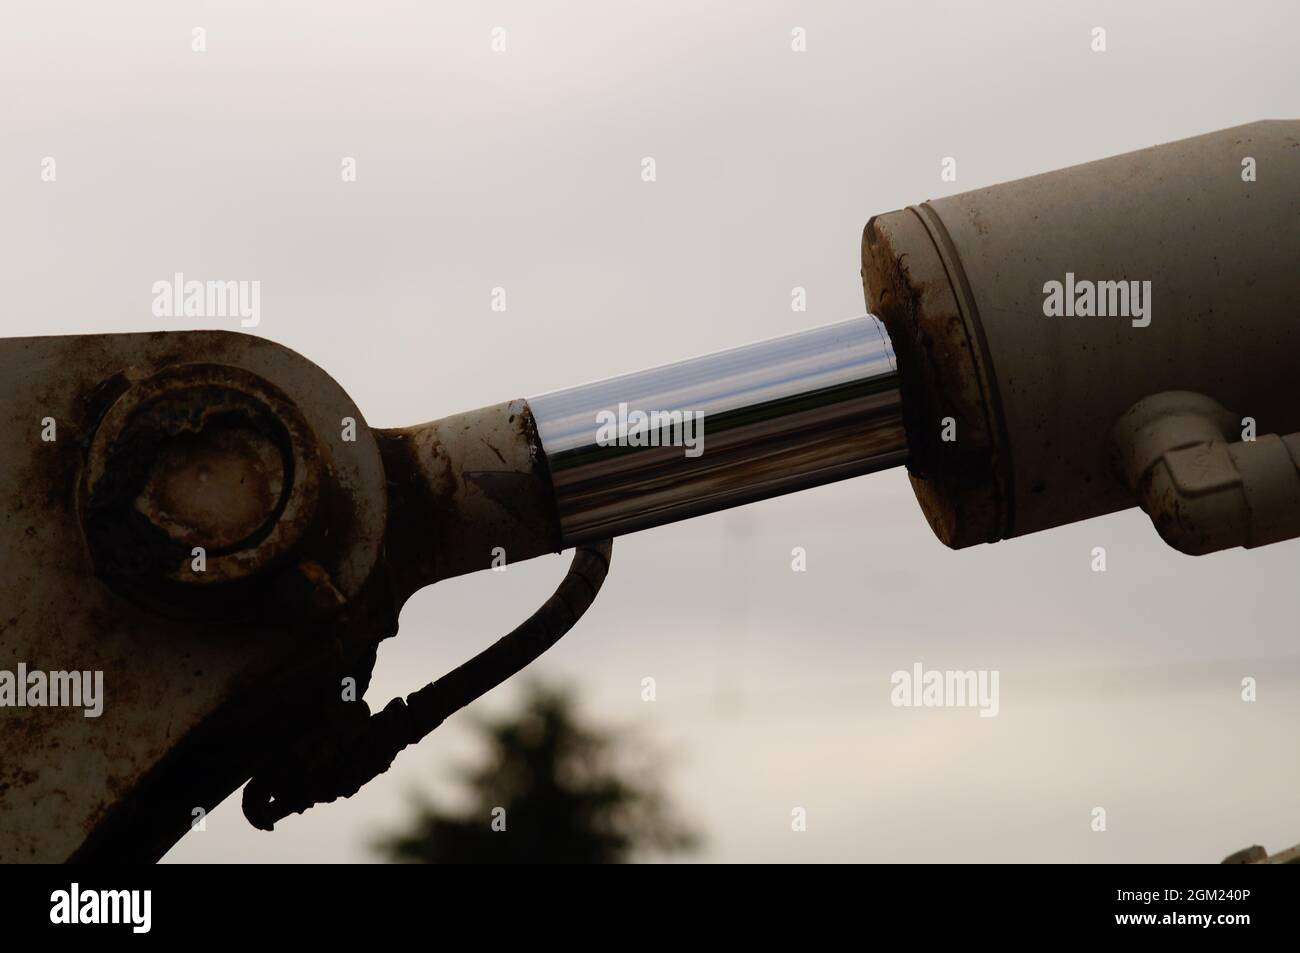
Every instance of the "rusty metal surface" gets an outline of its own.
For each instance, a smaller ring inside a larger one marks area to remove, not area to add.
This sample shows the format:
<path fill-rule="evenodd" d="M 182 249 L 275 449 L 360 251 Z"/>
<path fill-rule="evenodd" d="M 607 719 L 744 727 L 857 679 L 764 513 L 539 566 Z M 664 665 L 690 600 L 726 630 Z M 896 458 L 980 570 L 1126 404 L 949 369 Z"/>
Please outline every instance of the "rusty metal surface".
<path fill-rule="evenodd" d="M 442 579 L 506 563 L 532 558 L 561 548 L 550 482 L 527 404 L 518 399 L 413 427 L 375 431 L 387 467 L 392 514 L 386 551 L 401 601 L 420 587 Z"/>
<path fill-rule="evenodd" d="M 1245 864 L 1300 864 L 1300 844 L 1269 856 L 1266 849 L 1258 844 L 1238 851 L 1224 859 L 1221 863 L 1230 865 Z"/>
<path fill-rule="evenodd" d="M 104 673 L 104 712 L 86 719 L 80 709 L 0 707 L 0 723 L 8 742 L 0 767 L 0 861 L 154 860 L 188 828 L 197 809 L 209 810 L 252 774 L 262 775 L 290 750 L 332 745 L 365 718 L 365 706 L 340 702 L 339 677 L 355 677 L 358 698 L 364 697 L 377 642 L 395 633 L 399 607 L 414 590 L 445 577 L 556 551 L 560 542 L 545 461 L 527 404 L 516 401 L 401 430 L 371 432 L 356 407 L 327 375 L 297 355 L 262 339 L 235 334 L 198 332 L 0 341 L 0 436 L 16 450 L 0 478 L 0 497 L 9 502 L 0 518 L 0 668 Z M 41 441 L 42 421 L 57 422 L 57 439 Z M 189 558 L 196 545 L 207 560 L 201 572 Z"/>
<path fill-rule="evenodd" d="M 865 227 L 862 242 L 862 276 L 868 308 L 882 319 L 890 335 L 899 368 L 909 449 L 907 465 L 913 489 L 932 530 L 945 545 L 956 548 L 999 539 L 1006 503 L 999 455 L 1005 455 L 994 410 L 988 399 L 987 377 L 958 299 L 959 294 L 933 238 L 918 212 L 909 209 L 873 217 Z M 950 417 L 955 425 L 955 441 L 943 440 L 944 421 Z"/>
<path fill-rule="evenodd" d="M 120 845 L 106 832 L 130 830 L 136 836 L 127 853 L 143 860 L 157 856 L 191 824 L 193 807 L 211 808 L 248 775 L 239 747 L 258 718 L 294 692 L 293 675 L 349 651 L 343 644 L 361 634 L 377 639 L 388 622 L 380 611 L 360 620 L 176 618 L 117 592 L 93 573 L 92 555 L 81 530 L 77 501 L 87 454 L 103 414 L 124 394 L 165 367 L 197 361 L 226 365 L 274 382 L 318 438 L 322 472 L 331 487 L 330 542 L 297 572 L 306 596 L 339 605 L 363 600 L 379 562 L 387 509 L 378 447 L 349 398 L 327 375 L 295 353 L 259 338 L 216 332 L 13 339 L 0 342 L 0 435 L 8 455 L 0 476 L 0 670 L 102 671 L 104 700 L 100 718 L 85 718 L 80 708 L 0 707 L 5 746 L 0 758 L 0 861 L 95 860 Z M 145 505 L 177 516 L 165 481 L 150 491 Z M 357 420 L 355 442 L 340 440 L 345 417 Z M 42 441 L 42 420 L 57 422 L 56 440 Z M 284 475 L 267 474 L 266 493 Z M 221 713 L 238 700 L 239 718 Z"/>
<path fill-rule="evenodd" d="M 321 507 L 323 458 L 315 434 L 295 406 L 275 385 L 240 368 L 215 364 L 175 364 L 130 387 L 106 412 L 91 441 L 78 506 L 100 577 L 110 578 L 154 576 L 185 585 L 218 586 L 262 573 L 286 557 L 311 529 Z M 203 572 L 192 571 L 192 549 L 197 545 L 205 549 Z"/>

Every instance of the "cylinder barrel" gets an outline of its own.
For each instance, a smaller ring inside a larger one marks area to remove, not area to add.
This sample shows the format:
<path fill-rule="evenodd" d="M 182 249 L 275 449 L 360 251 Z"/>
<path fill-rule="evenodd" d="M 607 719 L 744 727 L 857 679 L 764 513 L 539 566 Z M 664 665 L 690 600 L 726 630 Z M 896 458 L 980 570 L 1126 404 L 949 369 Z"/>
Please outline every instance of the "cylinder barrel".
<path fill-rule="evenodd" d="M 1236 414 L 1253 418 L 1260 434 L 1300 430 L 1300 319 L 1300 121 L 1264 121 L 933 201 L 871 219 L 862 237 L 863 280 L 869 310 L 883 318 L 897 354 L 911 454 L 908 463 L 915 491 L 938 537 L 954 548 L 1016 536 L 1132 506 L 1136 500 L 1113 468 L 1108 441 L 1117 419 L 1140 398 L 1163 391 L 1203 392 Z"/>

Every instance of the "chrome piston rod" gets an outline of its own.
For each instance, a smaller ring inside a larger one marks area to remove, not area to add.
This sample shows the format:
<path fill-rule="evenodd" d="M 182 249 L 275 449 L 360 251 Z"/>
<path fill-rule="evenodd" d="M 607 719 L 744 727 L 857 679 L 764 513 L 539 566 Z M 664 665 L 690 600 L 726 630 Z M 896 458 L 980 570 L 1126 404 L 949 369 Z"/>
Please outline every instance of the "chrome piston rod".
<path fill-rule="evenodd" d="M 564 547 L 635 531 L 903 464 L 907 451 L 894 353 L 883 327 L 871 315 L 819 328 L 527 399 L 550 476 Z"/>

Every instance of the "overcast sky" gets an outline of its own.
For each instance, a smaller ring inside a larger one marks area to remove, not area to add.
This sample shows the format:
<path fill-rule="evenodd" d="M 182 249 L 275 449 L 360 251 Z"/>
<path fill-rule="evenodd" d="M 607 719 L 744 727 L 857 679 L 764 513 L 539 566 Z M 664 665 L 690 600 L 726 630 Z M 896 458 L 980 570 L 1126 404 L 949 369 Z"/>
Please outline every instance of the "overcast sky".
<path fill-rule="evenodd" d="M 0 268 L 4 336 L 238 326 L 236 321 L 155 318 L 151 285 L 179 271 L 192 278 L 262 281 L 260 334 L 303 353 L 340 381 L 375 427 L 408 424 L 862 314 L 858 240 L 868 216 L 919 201 L 1241 123 L 1300 115 L 1294 2 L 806 2 L 172 2 L 104 4 L 0 1 Z M 607 587 L 589 615 L 535 670 L 576 685 L 593 720 L 636 728 L 671 755 L 670 787 L 683 813 L 708 835 L 704 860 L 1055 861 L 1213 861 L 1254 842 L 1276 851 L 1300 841 L 1295 741 L 1300 722 L 1300 543 L 1191 559 L 1167 549 L 1136 510 L 958 554 L 933 539 L 899 470 L 619 539 Z M 409 791 L 446 788 L 450 767 L 475 753 L 461 718 L 453 720 L 355 798 L 285 821 L 273 835 L 251 829 L 233 797 L 168 854 L 171 861 L 373 859 L 369 839 L 403 819 Z M 567 557 L 552 557 L 426 589 L 405 608 L 400 637 L 384 645 L 369 699 L 377 706 L 437 676 L 525 617 L 562 577 Z M 1000 714 L 892 708 L 889 675 L 919 661 L 928 668 L 999 670 Z M 507 685 L 480 704 L 507 708 L 517 688 Z M 1108 572 L 1089 570 L 1093 546 L 1108 548 Z M 939 180 L 942 157 L 957 158 L 957 183 Z M 1258 678 L 1258 702 L 1240 701 L 1244 676 Z M 57 158 L 57 183 L 39 181 L 44 156 Z M 808 572 L 791 572 L 792 547 L 807 548 Z M 1092 27 L 1107 28 L 1107 52 L 1090 51 Z M 791 312 L 792 287 L 807 288 L 808 311 Z M 341 183 L 342 157 L 356 158 L 357 182 Z M 507 311 L 490 310 L 492 288 L 507 288 Z M 807 809 L 807 831 L 791 831 L 792 808 Z M 641 701 L 643 677 L 657 679 L 657 701 Z M 191 51 L 193 27 L 206 29 L 206 53 Z M 656 159 L 657 182 L 641 181 L 644 156 Z M 807 52 L 791 51 L 792 29 L 806 29 Z M 1096 806 L 1107 809 L 1107 831 L 1089 829 Z M 492 28 L 505 28 L 506 52 L 492 52 Z"/>

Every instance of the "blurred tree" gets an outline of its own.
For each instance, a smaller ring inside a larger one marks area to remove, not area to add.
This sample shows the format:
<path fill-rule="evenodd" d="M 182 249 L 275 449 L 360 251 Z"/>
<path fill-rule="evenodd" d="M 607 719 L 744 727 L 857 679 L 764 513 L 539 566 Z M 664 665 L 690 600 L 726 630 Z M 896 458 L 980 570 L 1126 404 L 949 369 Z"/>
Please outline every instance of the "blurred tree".
<path fill-rule="evenodd" d="M 577 720 L 570 692 L 534 684 L 527 688 L 522 711 L 516 716 L 478 724 L 490 751 L 486 764 L 462 774 L 471 797 L 471 807 L 462 814 L 447 813 L 426 800 L 408 831 L 385 838 L 377 846 L 391 861 L 430 863 L 622 863 L 641 853 L 689 851 L 697 844 L 697 836 L 675 819 L 654 777 L 654 764 L 628 764 L 646 752 L 622 736 L 588 727 Z"/>

